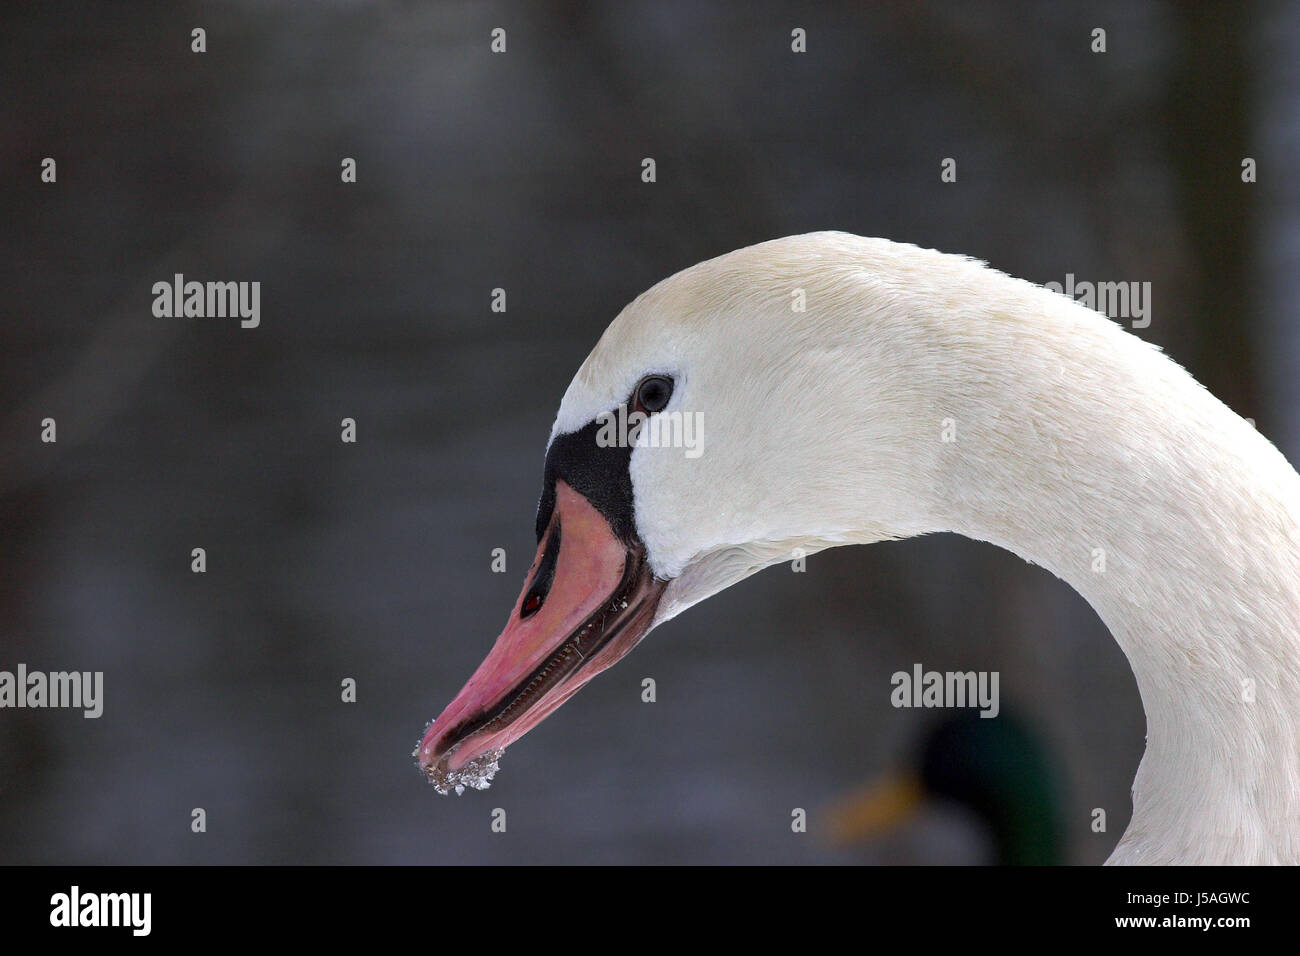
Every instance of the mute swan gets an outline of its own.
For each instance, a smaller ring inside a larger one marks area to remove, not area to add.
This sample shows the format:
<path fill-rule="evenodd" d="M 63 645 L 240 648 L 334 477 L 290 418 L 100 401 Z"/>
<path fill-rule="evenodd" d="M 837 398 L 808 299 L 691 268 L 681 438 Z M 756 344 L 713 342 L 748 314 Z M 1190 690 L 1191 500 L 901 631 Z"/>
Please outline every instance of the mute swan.
<path fill-rule="evenodd" d="M 1147 747 L 1132 788 L 1134 814 L 1108 863 L 1300 863 L 1300 477 L 1273 445 L 1152 346 L 1068 298 L 959 256 L 840 233 L 817 233 L 764 242 L 685 269 L 640 295 L 611 323 L 566 390 L 551 434 L 537 519 L 538 552 L 507 626 L 468 683 L 429 728 L 414 754 L 438 789 L 487 786 L 501 751 L 636 645 L 652 627 L 766 566 L 829 547 L 950 530 L 1001 546 L 1071 583 L 1100 615 L 1132 665 L 1147 717 Z M 599 441 L 608 413 L 623 406 L 668 424 L 673 413 L 698 417 L 706 428 L 695 456 L 641 431 L 635 443 Z"/>

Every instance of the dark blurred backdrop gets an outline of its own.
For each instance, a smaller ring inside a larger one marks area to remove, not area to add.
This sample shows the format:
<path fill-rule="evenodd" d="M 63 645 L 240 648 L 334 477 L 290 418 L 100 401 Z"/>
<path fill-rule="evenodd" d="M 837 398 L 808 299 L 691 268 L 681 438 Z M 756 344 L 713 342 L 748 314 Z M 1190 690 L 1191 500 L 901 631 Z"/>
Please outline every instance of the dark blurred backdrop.
<path fill-rule="evenodd" d="M 803 575 L 775 567 L 674 620 L 508 752 L 490 791 L 439 798 L 407 757 L 425 725 L 462 685 L 504 622 L 533 551 L 532 522 L 547 434 L 565 384 L 620 307 L 654 281 L 702 259 L 779 235 L 834 228 L 966 253 L 1025 279 L 1151 281 L 1152 325 L 1143 331 L 1297 460 L 1300 213 L 1292 167 L 1300 142 L 1300 10 L 1285 3 L 465 3 L 298 2 L 8 4 L 0 15 L 3 52 L 0 442 L 0 669 L 104 670 L 104 717 L 66 711 L 0 710 L 0 862 L 970 862 L 988 858 L 977 821 L 937 802 L 889 837 L 848 844 L 824 840 L 826 806 L 907 759 L 934 715 L 889 707 L 889 674 L 912 667 L 999 669 L 1003 704 L 1023 717 L 1058 770 L 1068 861 L 1103 861 L 1128 823 L 1128 789 L 1143 748 L 1143 710 L 1127 663 L 1089 607 L 1063 583 L 997 549 L 950 536 L 816 554 Z M 155 319 L 150 286 L 175 274 L 262 282 L 262 326 L 244 331 L 234 319 Z M 808 809 L 810 833 L 791 833 L 793 807 Z M 942 158 L 958 159 L 958 183 L 940 183 Z M 358 421 L 358 443 L 339 441 L 341 418 Z M 1242 158 L 1258 160 L 1259 182 L 1241 183 Z M 507 833 L 490 832 L 492 808 L 508 809 Z M 190 572 L 191 548 L 207 549 L 207 573 Z M 57 184 L 40 182 L 42 158 L 57 159 Z M 357 159 L 358 182 L 340 182 L 342 158 Z M 57 419 L 57 444 L 39 441 L 44 417 Z M 1108 810 L 1108 832 L 1091 832 L 1092 808 Z M 640 181 L 642 157 L 657 160 L 657 183 Z M 191 53 L 192 28 L 206 29 L 207 53 Z M 658 702 L 640 702 L 645 676 L 656 678 Z M 207 810 L 207 833 L 190 832 L 194 807 Z M 507 52 L 490 51 L 492 28 L 507 30 Z M 508 573 L 489 570 L 496 547 L 507 549 Z M 357 680 L 357 703 L 339 701 L 345 677 Z M 807 30 L 807 53 L 791 52 L 793 28 Z M 1106 29 L 1107 53 L 1091 52 L 1093 28 Z M 507 289 L 508 312 L 489 309 L 496 287 Z"/>

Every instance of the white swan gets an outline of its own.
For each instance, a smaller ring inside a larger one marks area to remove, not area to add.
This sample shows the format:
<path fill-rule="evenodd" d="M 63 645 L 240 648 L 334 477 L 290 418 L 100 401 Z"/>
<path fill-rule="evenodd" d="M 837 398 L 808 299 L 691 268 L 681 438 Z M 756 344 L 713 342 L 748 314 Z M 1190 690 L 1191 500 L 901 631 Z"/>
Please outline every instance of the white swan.
<path fill-rule="evenodd" d="M 994 543 L 1063 577 L 1091 603 L 1130 660 L 1147 714 L 1148 745 L 1133 785 L 1133 817 L 1110 863 L 1300 863 L 1300 478 L 1275 447 L 1155 348 L 1071 300 L 968 259 L 877 239 L 821 232 L 767 242 L 691 267 L 641 294 L 611 324 L 568 388 L 552 432 L 538 517 L 539 552 L 506 629 L 469 683 L 428 730 L 416 755 L 437 786 L 486 786 L 501 750 L 634 646 L 652 626 L 793 552 L 949 530 Z M 674 413 L 699 414 L 705 428 L 698 458 L 670 446 L 609 447 L 598 439 L 602 416 L 622 404 L 671 423 Z"/>

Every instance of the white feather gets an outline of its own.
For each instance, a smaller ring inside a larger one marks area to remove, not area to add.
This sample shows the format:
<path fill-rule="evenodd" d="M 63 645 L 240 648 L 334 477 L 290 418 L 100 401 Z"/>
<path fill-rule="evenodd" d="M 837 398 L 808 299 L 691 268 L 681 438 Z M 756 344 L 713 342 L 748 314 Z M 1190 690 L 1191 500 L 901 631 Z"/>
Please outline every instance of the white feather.
<path fill-rule="evenodd" d="M 1094 606 L 1131 662 L 1148 716 L 1148 746 L 1133 786 L 1133 818 L 1111 863 L 1300 863 L 1300 478 L 1275 447 L 1155 348 L 1070 299 L 965 258 L 841 233 L 818 233 L 759 244 L 692 267 L 658 284 L 628 305 L 607 330 L 565 393 L 552 435 L 575 430 L 623 401 L 643 374 L 668 371 L 678 382 L 668 410 L 703 414 L 705 442 L 697 459 L 676 448 L 637 447 L 630 459 L 637 523 L 655 573 L 669 581 L 656 624 L 792 552 L 950 530 L 1004 547 L 1064 578 Z M 796 289 L 806 296 L 806 312 L 792 310 Z M 955 429 L 956 441 L 942 441 L 946 423 Z"/>

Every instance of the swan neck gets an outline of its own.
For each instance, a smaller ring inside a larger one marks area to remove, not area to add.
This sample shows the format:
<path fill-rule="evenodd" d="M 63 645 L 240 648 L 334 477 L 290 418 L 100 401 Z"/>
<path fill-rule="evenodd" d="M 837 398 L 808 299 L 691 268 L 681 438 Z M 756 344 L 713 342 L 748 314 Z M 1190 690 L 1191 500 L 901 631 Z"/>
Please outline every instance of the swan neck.
<path fill-rule="evenodd" d="M 1057 574 L 1085 597 L 1107 625 L 1132 666 L 1147 715 L 1148 746 L 1133 787 L 1134 818 L 1112 862 L 1300 859 L 1300 529 L 1300 478 L 1273 446 L 1164 356 L 1099 316 L 1070 317 L 1068 335 L 1034 336 L 1004 325 L 1005 351 L 940 369 L 955 437 L 937 452 L 935 525 L 999 545 Z"/>

